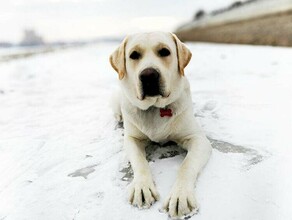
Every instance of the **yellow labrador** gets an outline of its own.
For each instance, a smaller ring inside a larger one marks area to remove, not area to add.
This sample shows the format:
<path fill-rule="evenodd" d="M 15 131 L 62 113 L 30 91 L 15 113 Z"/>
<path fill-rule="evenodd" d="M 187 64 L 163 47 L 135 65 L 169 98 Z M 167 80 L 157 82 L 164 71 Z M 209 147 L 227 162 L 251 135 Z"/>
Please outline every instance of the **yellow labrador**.
<path fill-rule="evenodd" d="M 169 195 L 163 205 L 163 209 L 173 218 L 179 218 L 191 215 L 196 212 L 198 208 L 194 192 L 194 186 L 197 176 L 209 159 L 211 152 L 210 143 L 194 118 L 189 82 L 184 75 L 184 69 L 190 61 L 192 55 L 188 48 L 173 34 L 161 32 L 136 34 L 126 37 L 119 47 L 114 51 L 110 58 L 111 65 L 119 75 L 121 91 L 113 100 L 113 107 L 115 115 L 118 120 L 123 120 L 125 129 L 124 144 L 128 158 L 134 171 L 134 179 L 130 185 L 129 196 L 130 203 L 140 208 L 149 207 L 159 198 L 145 155 L 145 147 L 152 141 L 161 143 L 172 140 L 188 151 L 187 155 L 180 168 L 175 182 Z"/>

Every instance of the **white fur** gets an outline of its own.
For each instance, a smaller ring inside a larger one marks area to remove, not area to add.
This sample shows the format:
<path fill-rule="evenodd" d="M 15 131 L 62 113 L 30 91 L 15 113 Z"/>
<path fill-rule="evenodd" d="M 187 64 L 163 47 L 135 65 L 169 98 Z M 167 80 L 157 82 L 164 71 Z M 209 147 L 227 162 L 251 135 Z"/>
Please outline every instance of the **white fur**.
<path fill-rule="evenodd" d="M 116 118 L 120 119 L 123 118 L 125 130 L 124 145 L 127 155 L 134 172 L 134 177 L 133 181 L 130 185 L 130 192 L 129 199 L 130 203 L 141 208 L 148 207 L 157 200 L 159 199 L 153 180 L 145 154 L 145 146 L 151 141 L 162 143 L 166 141 L 174 141 L 188 152 L 178 172 L 177 178 L 170 192 L 163 205 L 163 209 L 173 218 L 181 218 L 196 212 L 198 207 L 195 197 L 194 186 L 197 176 L 209 159 L 211 152 L 211 146 L 205 135 L 195 120 L 193 110 L 189 84 L 187 78 L 179 74 L 177 47 L 173 37 L 170 33 L 155 32 L 129 36 L 125 49 L 126 75 L 121 81 L 121 91 L 115 99 L 113 108 Z M 165 84 L 165 92 L 170 95 L 166 98 L 160 96 L 154 97 L 148 97 L 144 100 L 140 100 L 139 81 L 139 74 L 143 69 L 149 67 L 153 67 L 159 69 Z M 171 53 L 169 65 L 165 65 L 157 55 L 153 52 L 153 48 L 158 42 L 162 42 L 170 47 Z M 131 51 L 131 47 L 138 45 L 146 51 L 138 64 L 132 64 L 128 57 Z M 167 107 L 173 111 L 173 117 L 160 117 L 159 108 Z M 142 192 L 145 199 L 144 204 L 142 201 Z"/>

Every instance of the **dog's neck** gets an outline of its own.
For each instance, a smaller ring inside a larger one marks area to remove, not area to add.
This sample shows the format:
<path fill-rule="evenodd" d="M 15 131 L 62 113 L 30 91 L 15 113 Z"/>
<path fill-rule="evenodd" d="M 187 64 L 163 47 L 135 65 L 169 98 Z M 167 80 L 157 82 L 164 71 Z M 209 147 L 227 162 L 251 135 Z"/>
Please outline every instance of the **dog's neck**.
<path fill-rule="evenodd" d="M 172 110 L 171 105 L 170 105 L 168 106 L 167 106 L 163 108 L 161 108 L 153 106 L 149 107 L 147 110 L 143 110 L 141 111 L 150 112 L 158 112 L 160 115 L 160 117 L 172 117 L 174 112 L 173 113 L 173 108 Z"/>
<path fill-rule="evenodd" d="M 179 115 L 181 113 L 187 109 L 188 108 L 193 106 L 188 106 L 181 104 L 184 103 L 192 103 L 190 102 L 186 102 L 185 99 L 191 99 L 189 91 L 184 90 L 186 91 L 182 92 L 186 94 L 181 95 L 177 100 L 172 103 L 169 104 L 162 108 L 154 106 L 149 107 L 147 110 L 143 110 L 138 108 L 141 112 L 151 112 L 157 114 L 159 114 L 161 118 L 162 117 L 168 118 Z"/>

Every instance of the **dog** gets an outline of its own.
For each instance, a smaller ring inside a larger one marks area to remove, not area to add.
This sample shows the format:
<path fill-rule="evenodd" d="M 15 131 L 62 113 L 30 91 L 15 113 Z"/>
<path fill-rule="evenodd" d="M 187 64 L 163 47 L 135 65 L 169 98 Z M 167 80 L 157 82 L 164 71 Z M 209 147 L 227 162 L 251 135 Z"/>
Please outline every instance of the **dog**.
<path fill-rule="evenodd" d="M 175 34 L 162 32 L 153 32 L 134 34 L 126 37 L 121 44 L 110 56 L 110 63 L 114 70 L 118 73 L 121 90 L 113 100 L 113 109 L 116 120 L 124 122 L 124 147 L 134 173 L 134 177 L 129 187 L 129 201 L 132 205 L 142 208 L 149 208 L 155 201 L 159 200 L 159 194 L 156 189 L 145 154 L 145 147 L 151 142 L 163 143 L 169 141 L 173 141 L 183 148 L 187 150 L 187 154 L 178 172 L 176 180 L 169 195 L 163 204 L 163 210 L 168 213 L 171 218 L 180 218 L 193 215 L 198 209 L 194 191 L 194 186 L 198 175 L 208 161 L 212 150 L 210 143 L 195 119 L 193 109 L 189 82 L 185 76 L 184 69 L 191 60 L 192 54 L 185 44 L 181 42 Z"/>

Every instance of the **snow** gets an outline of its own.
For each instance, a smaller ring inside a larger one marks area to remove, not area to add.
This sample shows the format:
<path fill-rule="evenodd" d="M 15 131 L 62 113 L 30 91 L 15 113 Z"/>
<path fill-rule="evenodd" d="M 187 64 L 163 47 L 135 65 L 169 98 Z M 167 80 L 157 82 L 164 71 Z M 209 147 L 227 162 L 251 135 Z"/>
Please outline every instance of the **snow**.
<path fill-rule="evenodd" d="M 146 219 L 167 219 L 166 215 L 159 210 L 174 181 L 179 166 L 185 155 L 175 146 L 151 146 L 149 150 L 150 165 L 162 200 L 147 210 L 140 210 L 127 204 L 127 186 L 131 176 L 123 148 L 123 129 L 115 122 L 108 103 L 112 92 L 118 85 L 117 75 L 109 65 L 108 57 L 117 45 L 113 43 L 101 43 L 80 48 L 70 49 L 48 54 L 44 54 L 0 64 L 0 219 L 10 220 L 39 219 Z M 193 54 L 192 60 L 185 72 L 190 81 L 197 119 L 214 145 L 213 153 L 207 166 L 198 179 L 196 189 L 197 199 L 200 205 L 200 212 L 191 219 L 291 219 L 292 211 L 290 207 L 292 190 L 291 157 L 292 101 L 291 97 L 292 83 L 291 75 L 292 63 L 292 49 L 285 48 L 206 44 L 188 44 Z"/>
<path fill-rule="evenodd" d="M 37 50 L 38 49 L 40 48 L 36 47 L 30 47 L 28 50 L 28 47 L 8 47 L 6 48 L 0 47 L 0 56 L 1 56 L 0 58 L 6 55 L 18 54 L 22 54 L 28 52 L 33 52 Z"/>

